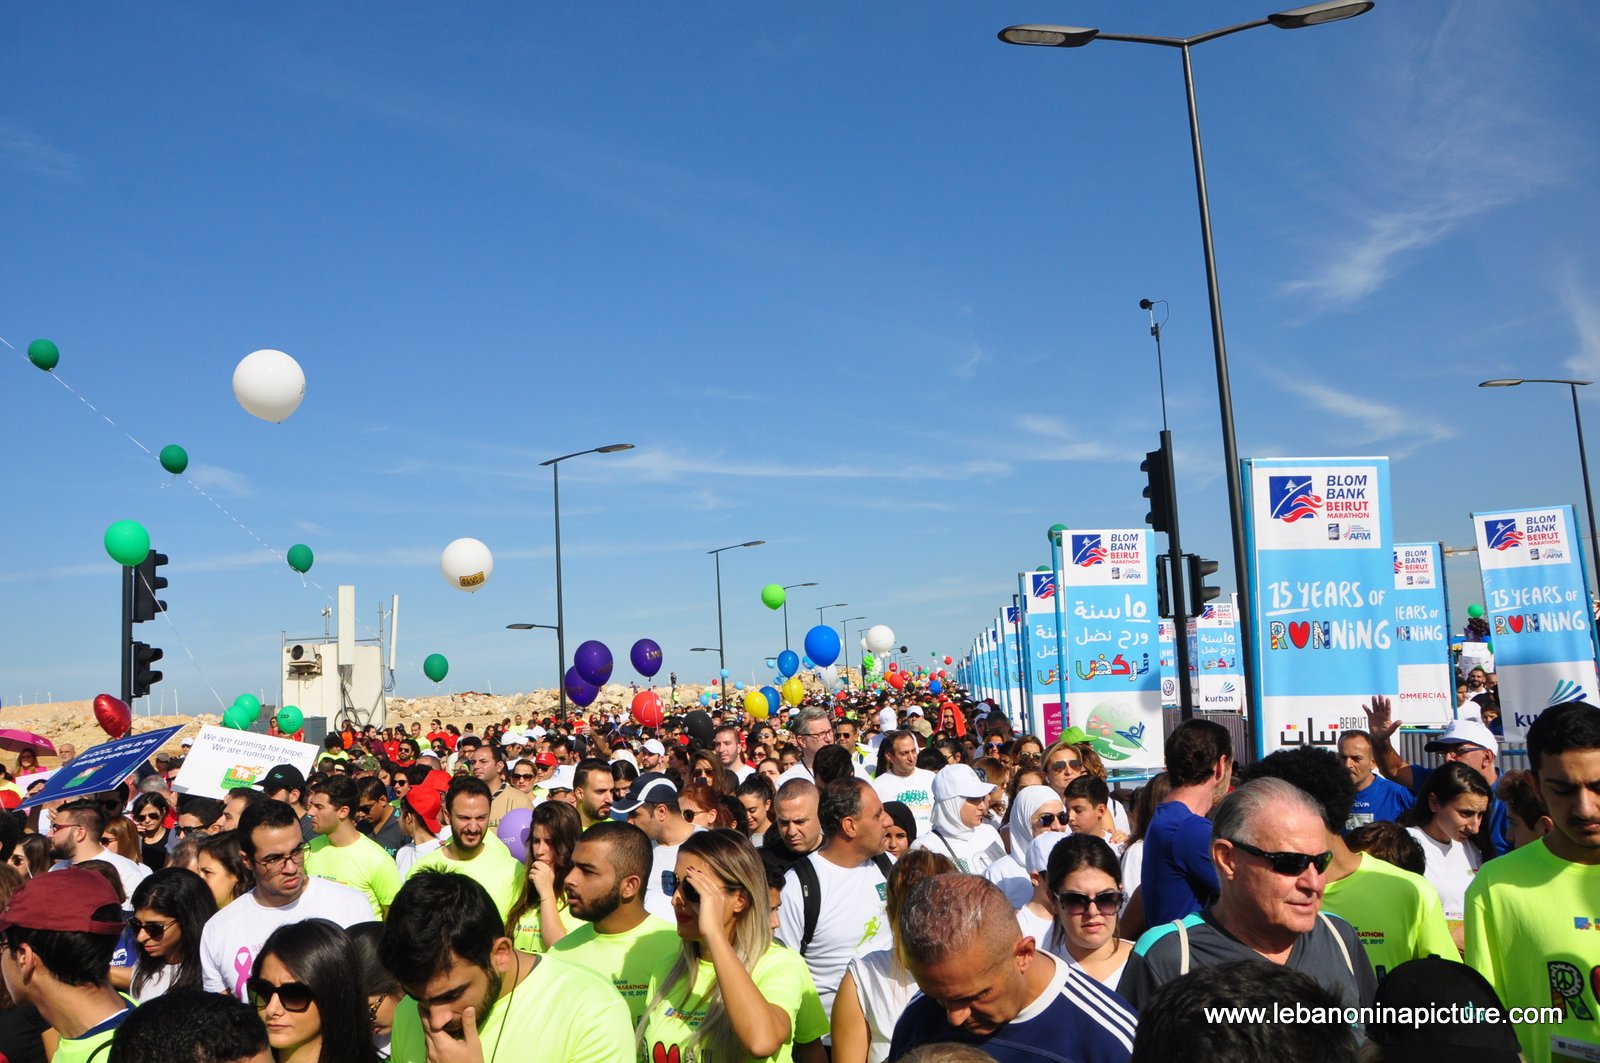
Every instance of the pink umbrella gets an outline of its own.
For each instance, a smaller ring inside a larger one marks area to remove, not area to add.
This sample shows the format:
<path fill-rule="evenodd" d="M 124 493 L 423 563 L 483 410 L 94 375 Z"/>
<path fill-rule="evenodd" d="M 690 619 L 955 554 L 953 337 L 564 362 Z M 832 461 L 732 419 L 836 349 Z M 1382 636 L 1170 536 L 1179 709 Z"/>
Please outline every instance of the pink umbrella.
<path fill-rule="evenodd" d="M 14 729 L 0 729 L 0 749 L 15 752 L 31 749 L 51 755 L 56 755 L 56 750 L 51 740 L 31 732 Z"/>

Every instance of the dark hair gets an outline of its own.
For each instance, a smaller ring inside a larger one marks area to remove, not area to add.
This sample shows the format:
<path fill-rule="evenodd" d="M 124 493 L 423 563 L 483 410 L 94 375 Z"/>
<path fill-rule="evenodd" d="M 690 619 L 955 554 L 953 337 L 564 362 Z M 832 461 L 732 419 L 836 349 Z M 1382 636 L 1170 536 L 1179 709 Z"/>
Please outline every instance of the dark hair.
<path fill-rule="evenodd" d="M 596 823 L 583 832 L 578 841 L 600 843 L 607 847 L 611 864 L 618 880 L 631 876 L 639 876 L 641 897 L 651 873 L 653 857 L 652 844 L 648 836 L 639 828 L 631 824 L 608 820 Z"/>
<path fill-rule="evenodd" d="M 255 959 L 251 977 L 259 977 L 265 958 L 275 955 L 299 982 L 309 989 L 320 1015 L 322 1040 L 319 1059 L 376 1063 L 377 1057 L 363 980 L 356 964 L 349 936 L 342 927 L 326 919 L 312 918 L 278 927 L 265 941 Z"/>
<path fill-rule="evenodd" d="M 1434 818 L 1436 811 L 1430 807 L 1429 797 L 1433 797 L 1441 808 L 1465 793 L 1483 797 L 1487 801 L 1492 801 L 1492 792 L 1480 773 L 1466 764 L 1448 760 L 1436 768 L 1429 774 L 1418 791 L 1415 803 L 1399 818 L 1402 825 L 1423 827 Z"/>
<path fill-rule="evenodd" d="M 207 921 L 217 910 L 213 896 L 206 882 L 197 874 L 186 869 L 166 868 L 153 872 L 135 888 L 130 905 L 135 913 L 145 908 L 174 920 L 181 935 L 177 970 L 170 988 L 200 988 L 202 983 L 200 944 L 202 931 Z M 169 965 L 169 961 L 152 959 L 135 939 L 137 959 L 131 985 L 132 993 L 137 996 L 149 981 Z"/>
<path fill-rule="evenodd" d="M 1545 755 L 1555 755 L 1571 750 L 1587 750 L 1600 749 L 1600 709 L 1583 702 L 1573 702 L 1544 710 L 1527 730 L 1526 743 L 1530 766 L 1536 775 L 1540 772 L 1542 761 Z"/>
<path fill-rule="evenodd" d="M 421 785 L 435 769 L 424 764 L 416 763 L 399 769 L 399 774 L 404 776 L 411 786 Z"/>
<path fill-rule="evenodd" d="M 245 787 L 231 789 L 223 800 L 224 806 L 228 801 L 239 799 L 243 801 L 243 806 L 238 814 L 242 817 L 245 811 L 251 807 L 271 801 L 261 790 Z"/>
<path fill-rule="evenodd" d="M 20 847 L 28 866 L 29 877 L 47 873 L 54 862 L 54 856 L 47 836 L 38 834 L 26 835 L 20 843 Z"/>
<path fill-rule="evenodd" d="M 485 888 L 465 875 L 423 867 L 409 876 L 390 907 L 380 945 L 382 963 L 408 992 L 422 988 L 436 974 L 449 968 L 458 959 L 488 972 L 495 943 L 505 937 L 505 924 Z"/>
<path fill-rule="evenodd" d="M 1344 741 L 1351 738 L 1359 738 L 1367 742 L 1370 748 L 1374 745 L 1370 733 L 1364 730 L 1358 729 L 1348 729 L 1340 732 L 1338 741 L 1341 748 Z"/>
<path fill-rule="evenodd" d="M 909 806 L 899 801 L 886 801 L 883 805 L 885 811 L 890 817 L 895 826 L 899 827 L 907 836 L 908 843 L 916 840 L 918 833 L 915 817 Z"/>
<path fill-rule="evenodd" d="M 1210 1017 L 1213 1012 L 1239 1006 L 1270 1007 L 1298 1003 L 1335 1016 L 1344 1007 L 1341 998 L 1305 974 L 1271 963 L 1245 959 L 1199 968 L 1162 985 L 1141 1010 L 1130 1063 L 1159 1063 L 1178 1058 L 1210 1059 L 1273 1060 L 1277 1063 L 1355 1063 L 1359 1045 L 1349 1024 L 1338 1021 L 1320 1023 L 1216 1022 Z"/>
<path fill-rule="evenodd" d="M 631 761 L 618 759 L 609 764 L 614 780 L 617 784 L 630 783 L 639 777 L 640 771 Z M 521 757 L 520 763 L 528 763 L 532 765 L 533 761 Z"/>
<path fill-rule="evenodd" d="M 612 774 L 609 762 L 596 758 L 591 757 L 580 760 L 573 772 L 574 789 L 586 789 L 589 774 L 598 771 L 602 771 L 610 775 Z"/>
<path fill-rule="evenodd" d="M 135 816 L 150 807 L 155 807 L 165 816 L 172 809 L 164 795 L 156 792 L 141 792 L 134 800 L 131 807 L 131 811 Z"/>
<path fill-rule="evenodd" d="M 1154 811 L 1166 798 L 1170 791 L 1171 785 L 1168 775 L 1163 771 L 1153 777 L 1135 793 L 1128 810 L 1130 820 L 1129 845 L 1144 838 L 1148 830 Z"/>
<path fill-rule="evenodd" d="M 360 788 L 354 780 L 346 776 L 334 775 L 326 778 L 308 787 L 309 793 L 324 795 L 335 809 L 343 808 L 349 811 L 353 817 L 356 813 L 359 801 Z"/>
<path fill-rule="evenodd" d="M 13 926 L 5 931 L 6 947 L 15 955 L 22 944 L 31 947 L 40 962 L 58 982 L 71 986 L 109 987 L 109 967 L 121 934 L 108 935 L 75 931 L 55 931 Z M 122 919 L 120 905 L 106 904 L 92 913 L 94 919 L 120 923 Z"/>
<path fill-rule="evenodd" d="M 572 866 L 572 854 L 582 829 L 580 816 L 575 806 L 562 801 L 545 801 L 533 809 L 519 896 L 509 910 L 506 922 L 507 933 L 511 933 L 518 921 L 526 912 L 539 906 L 541 900 L 528 872 L 534 862 L 534 829 L 543 826 L 549 834 L 555 853 L 553 889 L 559 897 L 564 891 L 563 883 Z"/>
<path fill-rule="evenodd" d="M 351 949 L 361 981 L 364 994 L 368 998 L 379 995 L 399 995 L 403 992 L 395 978 L 380 961 L 379 946 L 384 928 L 382 923 L 376 920 L 355 924 L 347 929 Z"/>
<path fill-rule="evenodd" d="M 1176 788 L 1199 784 L 1210 778 L 1219 759 L 1223 757 L 1232 757 L 1232 742 L 1228 731 L 1221 725 L 1209 720 L 1192 719 L 1183 722 L 1167 737 L 1164 748 L 1166 769 L 1172 786 Z"/>
<path fill-rule="evenodd" d="M 1354 782 L 1337 754 L 1328 749 L 1313 746 L 1277 751 L 1264 758 L 1250 770 L 1249 778 L 1276 778 L 1290 783 L 1316 800 L 1322 807 L 1324 825 L 1329 832 L 1340 833 L 1346 826 L 1356 794 Z"/>
<path fill-rule="evenodd" d="M 1081 868 L 1088 867 L 1103 871 L 1111 877 L 1120 887 L 1123 881 L 1121 867 L 1114 850 L 1102 839 L 1094 835 L 1073 833 L 1066 836 L 1052 848 L 1047 865 L 1045 879 L 1051 890 L 1055 889 L 1064 877 Z"/>
<path fill-rule="evenodd" d="M 236 880 L 232 892 L 235 899 L 253 888 L 254 881 L 253 872 L 243 857 L 240 831 L 234 830 L 210 835 L 199 836 L 196 847 L 197 855 L 204 854 L 221 864 Z"/>
<path fill-rule="evenodd" d="M 813 759 L 812 770 L 818 786 L 824 788 L 830 783 L 839 780 L 849 780 L 854 778 L 854 762 L 850 752 L 841 746 L 830 744 L 818 750 Z"/>
<path fill-rule="evenodd" d="M 253 834 L 259 828 L 278 829 L 292 826 L 299 829 L 300 818 L 294 807 L 285 802 L 267 799 L 254 801 L 247 805 L 241 814 L 236 832 L 243 855 L 253 860 L 255 853 Z"/>
<path fill-rule="evenodd" d="M 462 796 L 480 796 L 487 802 L 492 802 L 492 795 L 486 783 L 472 775 L 455 776 L 450 782 L 446 790 L 443 805 L 445 812 L 449 813 L 457 799 Z"/>
<path fill-rule="evenodd" d="M 84 821 L 80 825 L 88 829 L 97 844 L 106 827 L 107 817 L 101 804 L 92 798 L 84 798 L 67 802 L 58 808 L 52 817 L 53 822 L 66 813 Z"/>
<path fill-rule="evenodd" d="M 1088 800 L 1092 805 L 1101 806 L 1108 805 L 1110 800 L 1109 789 L 1104 779 L 1091 774 L 1083 774 L 1071 780 L 1063 790 L 1063 800 L 1068 801 L 1075 798 Z"/>
<path fill-rule="evenodd" d="M 752 771 L 736 788 L 736 797 L 751 796 L 766 801 L 769 805 L 776 800 L 776 795 L 772 780 L 757 771 Z"/>
<path fill-rule="evenodd" d="M 132 1010 L 111 1041 L 107 1063 L 229 1063 L 253 1057 L 269 1047 L 265 1026 L 254 1008 L 229 996 L 193 988 L 174 989 Z"/>
<path fill-rule="evenodd" d="M 223 813 L 225 806 L 223 801 L 214 798 L 193 797 L 180 801 L 178 815 L 192 815 L 200 821 L 201 827 L 209 829 Z"/>
<path fill-rule="evenodd" d="M 388 801 L 388 790 L 381 779 L 376 776 L 367 776 L 355 781 L 361 799 L 384 801 Z"/>
<path fill-rule="evenodd" d="M 845 819 L 860 817 L 863 801 L 863 788 L 869 785 L 853 776 L 831 781 L 820 787 L 818 818 L 824 836 L 830 839 L 837 835 Z"/>
<path fill-rule="evenodd" d="M 1549 816 L 1548 808 L 1538 789 L 1537 777 L 1531 771 L 1513 771 L 1502 774 L 1496 786 L 1497 796 L 1518 819 L 1530 829 L 1536 829 L 1540 819 Z"/>
<path fill-rule="evenodd" d="M 758 851 L 766 878 L 768 889 L 781 892 L 785 886 L 787 871 L 793 864 L 778 855 L 776 848 L 763 845 Z"/>
<path fill-rule="evenodd" d="M 1426 872 L 1426 855 L 1421 845 L 1403 826 L 1391 821 L 1375 821 L 1359 827 L 1345 835 L 1346 845 L 1353 851 L 1366 853 L 1402 869 L 1421 876 Z"/>

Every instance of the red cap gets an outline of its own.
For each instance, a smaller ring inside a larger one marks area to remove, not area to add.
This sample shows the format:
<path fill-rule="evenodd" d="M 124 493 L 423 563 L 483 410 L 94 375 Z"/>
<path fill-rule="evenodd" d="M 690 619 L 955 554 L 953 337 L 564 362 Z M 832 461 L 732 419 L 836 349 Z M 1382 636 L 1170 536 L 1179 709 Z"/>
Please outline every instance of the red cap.
<path fill-rule="evenodd" d="M 440 815 L 443 802 L 443 795 L 441 791 L 426 785 L 419 785 L 409 788 L 403 800 L 404 804 L 415 815 L 420 818 L 433 834 L 437 835 L 441 829 Z"/>
<path fill-rule="evenodd" d="M 536 764 L 542 766 L 554 766 L 558 764 L 558 760 L 554 754 L 549 752 L 545 752 L 538 755 L 535 759 Z"/>
<path fill-rule="evenodd" d="M 429 789 L 441 794 L 447 790 L 452 777 L 448 772 L 436 769 L 429 772 L 422 782 L 411 788 L 413 790 L 420 788 Z"/>
<path fill-rule="evenodd" d="M 12 927 L 118 936 L 124 930 L 121 909 L 114 890 L 104 877 L 92 870 L 70 867 L 27 880 L 13 895 L 9 903 L 0 914 L 0 930 Z"/>

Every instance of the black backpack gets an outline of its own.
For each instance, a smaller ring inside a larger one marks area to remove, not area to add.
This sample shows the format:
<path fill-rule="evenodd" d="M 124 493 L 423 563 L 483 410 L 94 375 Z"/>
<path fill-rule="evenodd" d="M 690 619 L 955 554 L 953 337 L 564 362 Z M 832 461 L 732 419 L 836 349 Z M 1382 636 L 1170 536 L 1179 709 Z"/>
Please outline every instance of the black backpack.
<path fill-rule="evenodd" d="M 820 891 L 820 881 L 809 855 L 792 865 L 801 886 L 803 913 L 803 936 L 797 947 L 798 953 L 804 957 L 814 935 L 820 915 L 821 902 Z M 871 859 L 886 881 L 894 862 L 885 854 L 878 854 Z"/>

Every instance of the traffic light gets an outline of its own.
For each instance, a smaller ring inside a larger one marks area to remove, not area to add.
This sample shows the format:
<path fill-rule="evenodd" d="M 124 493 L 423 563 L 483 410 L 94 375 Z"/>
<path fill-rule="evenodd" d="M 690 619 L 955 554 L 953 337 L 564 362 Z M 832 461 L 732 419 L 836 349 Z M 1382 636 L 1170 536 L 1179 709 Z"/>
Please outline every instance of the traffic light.
<path fill-rule="evenodd" d="M 1158 617 L 1165 619 L 1173 619 L 1173 612 L 1171 600 L 1169 593 L 1169 578 L 1170 556 L 1166 554 L 1156 555 L 1156 587 L 1158 602 Z"/>
<path fill-rule="evenodd" d="M 1150 508 L 1145 519 L 1156 533 L 1171 534 L 1174 526 L 1173 483 L 1167 434 L 1163 432 L 1162 445 L 1158 449 L 1147 453 L 1145 461 L 1141 463 L 1140 469 L 1147 474 L 1148 485 L 1142 492 L 1144 497 L 1149 500 Z"/>
<path fill-rule="evenodd" d="M 1221 592 L 1219 588 L 1207 584 L 1204 580 L 1216 572 L 1219 566 L 1217 561 L 1202 558 L 1193 554 L 1185 554 L 1185 558 L 1188 576 L 1189 599 L 1193 607 L 1198 608 L 1219 596 Z"/>
<path fill-rule="evenodd" d="M 137 623 L 153 620 L 157 614 L 167 610 L 166 602 L 157 599 L 156 592 L 168 587 L 168 579 L 157 574 L 159 568 L 166 565 L 168 561 L 167 555 L 151 550 L 146 557 L 133 571 L 133 597 L 132 622 Z"/>
<path fill-rule="evenodd" d="M 132 696 L 136 698 L 148 695 L 152 685 L 162 680 L 164 673 L 153 669 L 153 665 L 163 658 L 163 650 L 141 642 L 133 642 L 130 648 L 132 656 Z"/>

